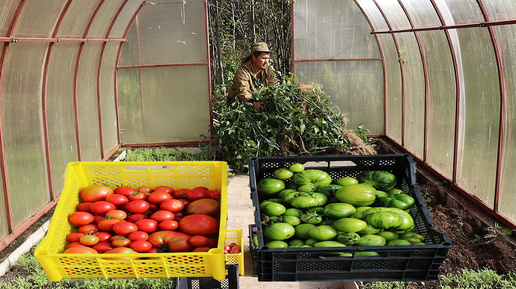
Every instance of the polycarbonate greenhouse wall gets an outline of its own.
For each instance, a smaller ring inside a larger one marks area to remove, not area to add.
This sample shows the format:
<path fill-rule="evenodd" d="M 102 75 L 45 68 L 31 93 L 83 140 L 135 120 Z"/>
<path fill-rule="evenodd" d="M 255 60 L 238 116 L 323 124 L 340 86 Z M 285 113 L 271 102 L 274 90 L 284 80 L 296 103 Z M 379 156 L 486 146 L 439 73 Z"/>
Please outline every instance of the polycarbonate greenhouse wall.
<path fill-rule="evenodd" d="M 205 135 L 209 135 L 211 96 L 207 12 L 209 1 L 177 0 L 14 0 L 0 2 L 0 179 L 0 251 L 55 205 L 62 188 L 64 169 L 69 162 L 106 160 L 122 145 L 179 145 L 197 143 Z M 384 136 L 503 222 L 515 228 L 516 212 L 512 205 L 515 199 L 516 147 L 515 143 L 516 57 L 516 2 L 507 0 L 299 0 L 293 1 L 293 70 L 300 81 L 321 83 L 340 110 L 348 115 L 350 130 L 362 123 L 374 135 Z"/>

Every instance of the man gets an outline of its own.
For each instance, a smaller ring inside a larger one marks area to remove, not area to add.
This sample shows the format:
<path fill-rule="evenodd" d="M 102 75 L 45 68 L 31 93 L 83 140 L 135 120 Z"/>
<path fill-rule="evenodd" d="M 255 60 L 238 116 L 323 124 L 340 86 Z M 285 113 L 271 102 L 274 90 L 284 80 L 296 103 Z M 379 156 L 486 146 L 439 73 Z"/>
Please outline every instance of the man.
<path fill-rule="evenodd" d="M 251 49 L 251 54 L 242 60 L 242 65 L 237 70 L 234 77 L 232 86 L 229 90 L 229 99 L 232 101 L 238 99 L 245 102 L 251 102 L 256 109 L 260 109 L 262 104 L 263 103 L 252 99 L 252 91 L 263 86 L 270 86 L 275 84 L 275 79 L 274 70 L 268 65 L 269 63 L 271 51 L 269 49 L 267 44 L 263 42 L 259 42 L 254 44 Z"/>

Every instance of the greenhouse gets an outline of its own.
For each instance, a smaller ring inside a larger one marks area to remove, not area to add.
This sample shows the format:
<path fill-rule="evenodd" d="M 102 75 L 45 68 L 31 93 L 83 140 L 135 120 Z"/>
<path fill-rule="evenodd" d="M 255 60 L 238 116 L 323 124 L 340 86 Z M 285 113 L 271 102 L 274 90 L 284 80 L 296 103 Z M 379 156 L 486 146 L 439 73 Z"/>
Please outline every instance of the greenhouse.
<path fill-rule="evenodd" d="M 348 129 L 366 128 L 367 138 L 378 139 L 402 154 L 410 156 L 415 163 L 510 231 L 516 229 L 516 210 L 512 202 L 516 200 L 516 76 L 516 50 L 516 2 L 505 0 L 308 0 L 286 1 L 156 0 L 59 0 L 43 1 L 13 0 L 0 3 L 0 204 L 0 251 L 5 249 L 58 204 L 68 164 L 74 162 L 111 162 L 118 152 L 126 148 L 149 147 L 198 147 L 210 143 L 214 125 L 218 123 L 217 108 L 238 64 L 239 60 L 256 41 L 266 41 L 271 47 L 274 67 L 283 78 L 292 75 L 300 82 L 320 85 L 338 111 L 346 116 Z M 241 224 L 247 237 L 248 224 Z M 274 13 L 280 17 L 265 18 Z M 242 31 L 255 31 L 249 36 Z"/>

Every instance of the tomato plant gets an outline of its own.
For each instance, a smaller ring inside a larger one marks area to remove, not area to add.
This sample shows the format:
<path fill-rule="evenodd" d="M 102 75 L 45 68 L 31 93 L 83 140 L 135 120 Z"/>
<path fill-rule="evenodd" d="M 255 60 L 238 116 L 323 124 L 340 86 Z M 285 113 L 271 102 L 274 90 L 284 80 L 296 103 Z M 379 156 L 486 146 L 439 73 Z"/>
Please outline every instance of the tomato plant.
<path fill-rule="evenodd" d="M 107 197 L 113 194 L 114 194 L 114 190 L 108 187 L 101 185 L 91 185 L 82 189 L 79 193 L 80 199 L 85 202 L 94 202 L 99 201 L 106 200 Z"/>
<path fill-rule="evenodd" d="M 187 234 L 192 235 L 199 235 L 206 236 L 213 235 L 217 233 L 219 228 L 219 222 L 214 218 L 208 215 L 202 214 L 194 214 L 188 215 L 183 217 L 179 222 L 179 230 Z"/>

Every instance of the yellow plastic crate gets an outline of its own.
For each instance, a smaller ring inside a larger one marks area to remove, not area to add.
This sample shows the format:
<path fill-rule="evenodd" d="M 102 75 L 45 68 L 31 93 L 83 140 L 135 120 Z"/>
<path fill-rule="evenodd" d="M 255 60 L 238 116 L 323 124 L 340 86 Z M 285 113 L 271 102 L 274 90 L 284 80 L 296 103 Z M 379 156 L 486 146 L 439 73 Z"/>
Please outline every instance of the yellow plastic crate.
<path fill-rule="evenodd" d="M 132 278 L 209 277 L 222 281 L 226 276 L 224 250 L 226 231 L 227 209 L 227 162 L 73 162 L 68 164 L 65 175 L 65 183 L 47 234 L 36 248 L 35 255 L 51 281 L 58 281 L 64 278 Z M 74 212 L 76 205 L 80 203 L 79 192 L 82 188 L 94 184 L 101 184 L 114 188 L 122 185 L 135 188 L 144 185 L 154 188 L 161 185 L 167 185 L 177 189 L 201 186 L 221 191 L 221 207 L 219 235 L 217 246 L 208 252 L 151 253 L 119 254 L 62 254 L 67 244 L 65 236 L 77 230 L 68 221 L 68 215 Z"/>
<path fill-rule="evenodd" d="M 241 248 L 241 252 L 237 254 L 225 254 L 225 258 L 226 264 L 239 264 L 239 274 L 243 276 L 245 272 L 244 267 L 244 246 L 242 229 L 227 229 L 226 234 L 225 245 L 229 245 L 232 243 L 238 244 Z"/>

